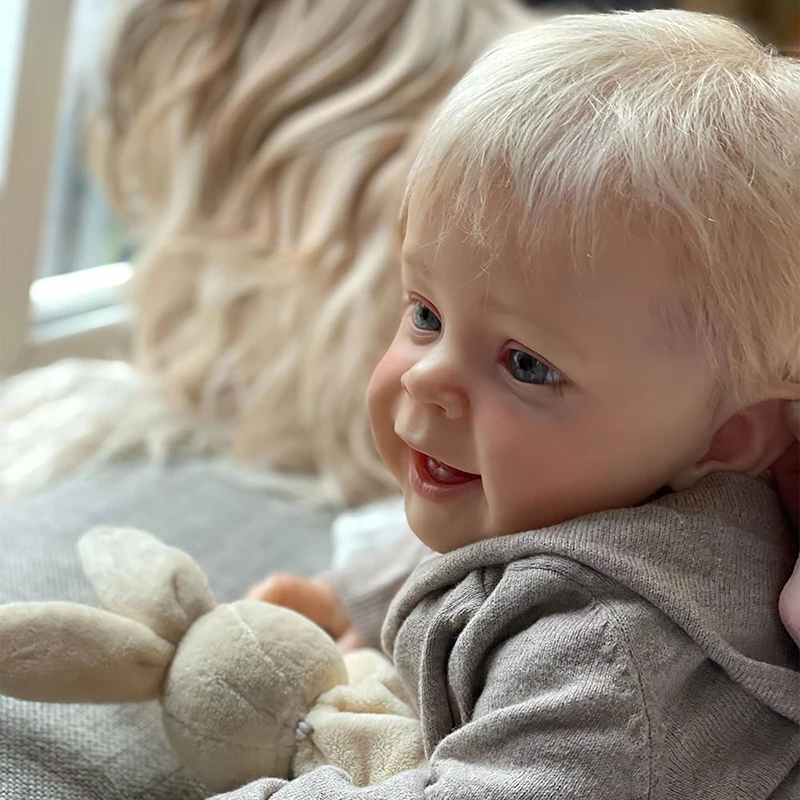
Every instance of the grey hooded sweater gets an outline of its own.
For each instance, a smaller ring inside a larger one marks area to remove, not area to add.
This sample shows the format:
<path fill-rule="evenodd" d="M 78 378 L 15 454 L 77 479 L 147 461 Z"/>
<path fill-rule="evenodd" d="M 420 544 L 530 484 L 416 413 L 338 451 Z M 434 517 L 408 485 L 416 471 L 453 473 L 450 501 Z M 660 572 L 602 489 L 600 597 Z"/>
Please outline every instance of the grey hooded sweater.
<path fill-rule="evenodd" d="M 419 710 L 428 765 L 373 786 L 357 789 L 343 771 L 327 766 L 290 782 L 267 778 L 222 796 L 218 800 L 585 800 L 784 800 L 800 797 L 800 681 L 796 652 L 778 618 L 777 599 L 793 565 L 791 537 L 776 494 L 761 481 L 720 473 L 688 491 L 667 496 L 638 508 L 603 512 L 544 529 L 489 540 L 423 561 L 395 600 L 384 627 L 384 647 L 393 658 Z"/>

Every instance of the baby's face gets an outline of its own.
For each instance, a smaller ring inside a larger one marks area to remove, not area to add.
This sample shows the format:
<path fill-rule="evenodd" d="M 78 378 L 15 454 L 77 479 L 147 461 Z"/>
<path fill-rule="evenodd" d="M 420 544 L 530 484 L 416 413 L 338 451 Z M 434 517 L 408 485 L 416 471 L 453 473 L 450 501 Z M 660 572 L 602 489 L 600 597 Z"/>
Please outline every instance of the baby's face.
<path fill-rule="evenodd" d="M 374 373 L 368 393 L 370 415 L 379 452 L 400 484 L 411 529 L 431 548 L 444 552 L 482 539 L 550 525 L 594 511 L 638 504 L 704 456 L 714 433 L 709 406 L 713 375 L 688 335 L 685 342 L 672 341 L 658 321 L 657 308 L 670 298 L 669 264 L 652 241 L 622 234 L 608 237 L 615 245 L 595 255 L 593 271 L 575 270 L 566 257 L 551 257 L 546 264 L 523 265 L 516 247 L 508 243 L 495 257 L 457 229 L 442 237 L 435 215 L 412 197 L 403 254 L 403 279 L 408 305 L 393 343 Z"/>

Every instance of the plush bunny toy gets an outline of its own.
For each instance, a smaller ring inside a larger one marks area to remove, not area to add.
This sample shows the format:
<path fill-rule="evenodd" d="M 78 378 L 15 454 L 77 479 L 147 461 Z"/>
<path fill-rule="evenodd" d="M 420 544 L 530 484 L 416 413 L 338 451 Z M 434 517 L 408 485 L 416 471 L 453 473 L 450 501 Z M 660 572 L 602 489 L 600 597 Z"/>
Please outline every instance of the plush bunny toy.
<path fill-rule="evenodd" d="M 64 601 L 0 606 L 0 693 L 25 700 L 110 703 L 160 700 L 165 731 L 174 751 L 189 771 L 215 791 L 226 791 L 263 776 L 294 777 L 324 763 L 344 768 L 359 786 L 373 783 L 420 764 L 423 758 L 419 724 L 392 665 L 376 651 L 360 651 L 342 658 L 330 637 L 307 619 L 287 609 L 248 600 L 217 606 L 203 572 L 189 556 L 138 530 L 96 529 L 84 536 L 78 545 L 82 564 L 105 610 Z"/>

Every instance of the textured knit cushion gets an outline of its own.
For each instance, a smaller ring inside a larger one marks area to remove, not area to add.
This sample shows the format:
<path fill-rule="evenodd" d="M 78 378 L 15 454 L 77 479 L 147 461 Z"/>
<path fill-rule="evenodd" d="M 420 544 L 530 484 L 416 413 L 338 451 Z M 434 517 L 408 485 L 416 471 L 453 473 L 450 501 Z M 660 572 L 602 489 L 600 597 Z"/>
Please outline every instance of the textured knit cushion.
<path fill-rule="evenodd" d="M 178 464 L 164 469 L 138 462 L 107 467 L 99 474 L 77 478 L 26 501 L 0 507 L 0 602 L 42 600 L 70 600 L 95 604 L 90 586 L 80 570 L 74 546 L 85 529 L 99 524 L 140 527 L 189 552 L 206 572 L 219 601 L 235 599 L 270 569 L 285 569 L 310 574 L 324 568 L 330 559 L 329 516 L 258 490 L 244 488 L 201 461 Z M 187 776 L 171 754 L 161 727 L 157 703 L 124 706 L 48 705 L 0 698 L 0 799 L 9 800 L 195 800 L 208 794 Z M 2 645 L 0 641 L 0 684 L 2 680 Z"/>

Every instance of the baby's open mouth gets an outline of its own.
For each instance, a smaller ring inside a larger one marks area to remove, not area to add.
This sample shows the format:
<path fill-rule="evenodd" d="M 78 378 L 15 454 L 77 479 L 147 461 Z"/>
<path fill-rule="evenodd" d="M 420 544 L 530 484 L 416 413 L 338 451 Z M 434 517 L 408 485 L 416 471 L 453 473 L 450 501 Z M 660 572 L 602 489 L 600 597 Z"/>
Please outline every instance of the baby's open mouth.
<path fill-rule="evenodd" d="M 470 482 L 476 480 L 480 480 L 480 475 L 467 472 L 458 469 L 423 453 L 416 453 L 421 462 L 420 466 L 432 482 L 448 485 L 456 485 Z"/>

